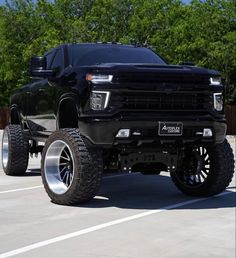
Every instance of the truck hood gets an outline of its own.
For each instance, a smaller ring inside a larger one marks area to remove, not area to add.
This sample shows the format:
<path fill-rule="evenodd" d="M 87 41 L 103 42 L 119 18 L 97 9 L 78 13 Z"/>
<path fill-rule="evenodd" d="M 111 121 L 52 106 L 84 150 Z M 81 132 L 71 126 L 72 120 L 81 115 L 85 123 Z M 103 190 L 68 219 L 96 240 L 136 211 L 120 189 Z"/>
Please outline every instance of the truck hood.
<path fill-rule="evenodd" d="M 104 64 L 100 64 L 92 66 L 86 66 L 99 71 L 104 70 L 117 72 L 141 72 L 160 73 L 158 72 L 165 73 L 169 73 L 188 74 L 192 74 L 211 76 L 218 76 L 220 75 L 218 71 L 206 69 L 204 68 L 194 66 L 180 65 L 162 65 L 147 63 L 102 63 Z"/>
<path fill-rule="evenodd" d="M 164 86 L 170 85 L 171 87 L 180 85 L 191 88 L 193 85 L 201 87 L 209 85 L 209 78 L 213 76 L 217 76 L 221 75 L 217 71 L 193 66 L 179 65 L 164 65 L 136 63 L 137 64 L 129 63 L 105 63 L 86 67 L 88 72 L 99 74 L 109 74 L 113 75 L 113 84 L 136 84 L 141 86 L 141 84 L 145 85 L 149 84 L 158 84 Z"/>

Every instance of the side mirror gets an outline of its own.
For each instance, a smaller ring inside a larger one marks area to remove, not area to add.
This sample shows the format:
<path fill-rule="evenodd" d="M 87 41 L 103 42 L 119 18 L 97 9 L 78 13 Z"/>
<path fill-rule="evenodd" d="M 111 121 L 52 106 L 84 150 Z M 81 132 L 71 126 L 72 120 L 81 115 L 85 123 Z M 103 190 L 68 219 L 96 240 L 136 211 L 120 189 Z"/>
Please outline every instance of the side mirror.
<path fill-rule="evenodd" d="M 47 61 L 46 57 L 40 56 L 35 56 L 31 58 L 30 63 L 30 75 L 33 77 L 41 77 L 43 78 L 52 77 L 56 74 L 55 73 L 53 70 L 47 70 Z"/>

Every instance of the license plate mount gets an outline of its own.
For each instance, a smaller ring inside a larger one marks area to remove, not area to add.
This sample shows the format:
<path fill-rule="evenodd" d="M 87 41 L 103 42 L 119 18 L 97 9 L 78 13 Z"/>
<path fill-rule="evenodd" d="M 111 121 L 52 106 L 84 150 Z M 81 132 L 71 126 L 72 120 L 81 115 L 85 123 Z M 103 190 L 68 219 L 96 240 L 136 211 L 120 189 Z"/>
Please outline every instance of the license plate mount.
<path fill-rule="evenodd" d="M 183 132 L 183 123 L 181 122 L 159 122 L 158 125 L 158 135 L 161 136 L 182 136 Z"/>

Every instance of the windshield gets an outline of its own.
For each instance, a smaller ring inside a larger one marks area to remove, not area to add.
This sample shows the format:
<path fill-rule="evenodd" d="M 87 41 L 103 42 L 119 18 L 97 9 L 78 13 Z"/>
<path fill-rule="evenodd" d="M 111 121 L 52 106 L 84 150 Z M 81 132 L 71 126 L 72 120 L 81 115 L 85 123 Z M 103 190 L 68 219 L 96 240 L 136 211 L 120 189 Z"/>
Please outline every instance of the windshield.
<path fill-rule="evenodd" d="M 166 63 L 157 55 L 149 49 L 141 47 L 131 47 L 119 45 L 120 46 L 114 45 L 97 45 L 72 45 L 72 62 L 73 66 L 93 65 L 97 64 L 106 63 L 145 63 L 165 65 Z"/>

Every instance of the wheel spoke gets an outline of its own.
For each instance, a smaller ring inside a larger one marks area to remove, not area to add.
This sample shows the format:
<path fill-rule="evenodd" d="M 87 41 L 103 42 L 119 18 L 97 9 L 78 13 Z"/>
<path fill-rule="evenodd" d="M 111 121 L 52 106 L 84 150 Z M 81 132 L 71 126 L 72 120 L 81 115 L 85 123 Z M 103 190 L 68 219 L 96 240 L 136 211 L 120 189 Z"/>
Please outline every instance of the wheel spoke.
<path fill-rule="evenodd" d="M 209 172 L 202 170 L 202 174 L 203 172 L 206 178 L 207 177 L 209 173 Z"/>
<path fill-rule="evenodd" d="M 198 178 L 198 182 L 201 183 L 201 178 L 200 173 L 198 173 L 197 178 Z"/>
<path fill-rule="evenodd" d="M 69 186 L 70 182 L 69 178 L 70 180 L 70 173 L 68 171 L 66 179 L 66 185 Z"/>
<path fill-rule="evenodd" d="M 70 162 L 71 158 L 70 156 L 67 152 L 67 149 L 65 147 L 63 151 L 64 153 Z"/>
<path fill-rule="evenodd" d="M 64 182 L 67 187 L 68 185 L 67 183 L 68 179 L 68 172 L 66 173 L 65 182 Z"/>
<path fill-rule="evenodd" d="M 197 154 L 198 152 L 201 156 L 201 150 L 199 146 L 197 149 Z"/>
<path fill-rule="evenodd" d="M 67 167 L 63 167 L 61 171 L 60 170 L 60 174 L 62 174 L 66 168 Z"/>
<path fill-rule="evenodd" d="M 206 173 L 202 170 L 201 170 L 200 174 L 204 180 L 205 180 L 207 176 L 205 175 Z"/>
<path fill-rule="evenodd" d="M 70 161 L 70 159 L 68 159 L 68 158 L 61 155 L 60 158 L 64 159 L 65 160 Z"/>
<path fill-rule="evenodd" d="M 64 182 L 67 187 L 69 187 L 72 181 L 73 177 L 73 172 L 71 172 L 71 168 L 68 168 L 69 165 L 73 166 L 71 162 L 71 156 L 68 148 L 66 146 L 63 150 L 61 157 L 62 158 L 68 161 L 69 162 L 63 162 L 59 164 L 65 165 L 64 169 L 63 167 L 63 172 L 65 167 L 66 170 L 67 168 L 67 170 L 64 176 L 63 177 L 62 181 Z"/>
<path fill-rule="evenodd" d="M 210 156 L 208 152 L 208 149 L 203 146 L 199 146 L 194 149 L 188 152 L 186 152 L 186 156 L 185 159 L 186 165 L 182 174 L 183 175 L 179 174 L 179 178 L 182 182 L 190 187 L 196 187 L 201 185 L 204 184 L 208 177 L 209 176 L 211 163 Z M 192 156 L 191 154 L 192 151 Z"/>
<path fill-rule="evenodd" d="M 207 172 L 209 172 L 210 168 L 205 166 L 201 169 Z"/>
<path fill-rule="evenodd" d="M 194 176 L 192 174 L 189 178 L 189 182 L 190 182 L 194 183 L 195 181 Z"/>
<path fill-rule="evenodd" d="M 46 165 L 45 166 L 45 175 L 48 185 L 53 192 L 60 195 L 66 193 L 70 187 L 73 182 L 74 178 L 74 162 L 72 152 L 69 146 L 65 141 L 61 140 L 57 140 L 52 142 L 50 146 L 48 147 L 47 154 L 45 161 Z"/>
<path fill-rule="evenodd" d="M 68 172 L 67 170 L 63 176 L 62 180 L 64 183 L 64 180 L 66 177 L 68 173 Z"/>
<path fill-rule="evenodd" d="M 194 176 L 194 180 L 195 184 L 199 183 L 198 176 L 198 174 L 195 174 Z"/>
<path fill-rule="evenodd" d="M 200 147 L 200 154 L 202 157 L 203 151 L 203 147 Z"/>
<path fill-rule="evenodd" d="M 69 183 L 70 185 L 73 179 L 73 175 L 74 174 L 70 173 L 70 179 Z"/>

